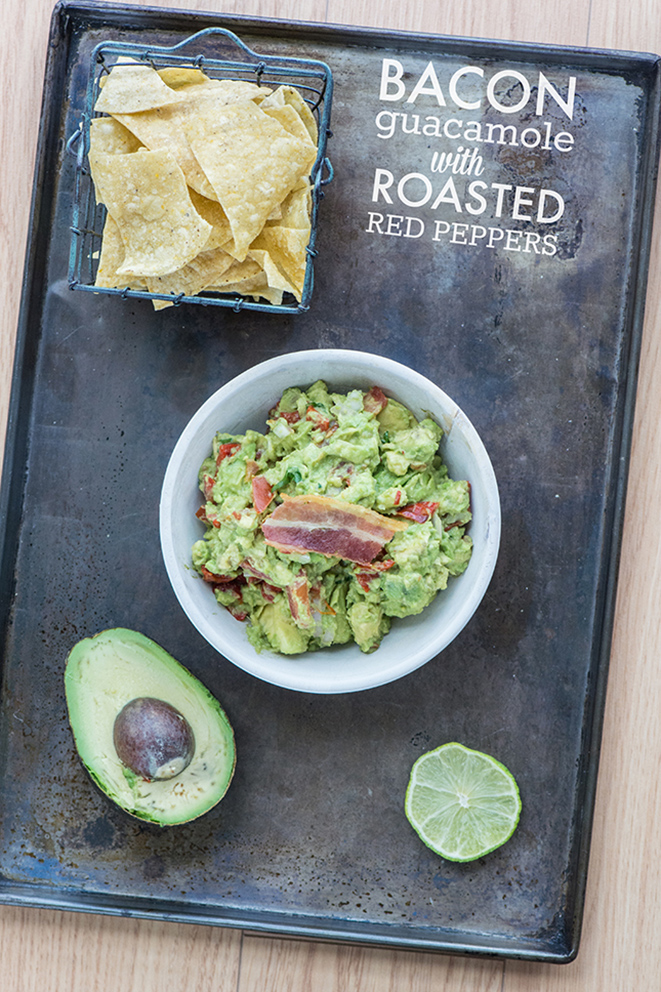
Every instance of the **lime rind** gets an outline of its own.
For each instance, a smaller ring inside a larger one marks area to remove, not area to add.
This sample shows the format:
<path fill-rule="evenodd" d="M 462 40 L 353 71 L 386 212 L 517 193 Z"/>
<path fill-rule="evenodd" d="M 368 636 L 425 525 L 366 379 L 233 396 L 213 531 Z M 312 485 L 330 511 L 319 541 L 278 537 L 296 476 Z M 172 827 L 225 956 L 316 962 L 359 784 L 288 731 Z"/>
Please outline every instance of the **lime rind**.
<path fill-rule="evenodd" d="M 447 860 L 461 862 L 471 861 L 489 854 L 510 839 L 518 824 L 522 806 L 518 786 L 510 771 L 494 757 L 452 742 L 421 755 L 413 765 L 405 797 L 405 813 L 411 825 L 425 844 L 437 854 Z"/>

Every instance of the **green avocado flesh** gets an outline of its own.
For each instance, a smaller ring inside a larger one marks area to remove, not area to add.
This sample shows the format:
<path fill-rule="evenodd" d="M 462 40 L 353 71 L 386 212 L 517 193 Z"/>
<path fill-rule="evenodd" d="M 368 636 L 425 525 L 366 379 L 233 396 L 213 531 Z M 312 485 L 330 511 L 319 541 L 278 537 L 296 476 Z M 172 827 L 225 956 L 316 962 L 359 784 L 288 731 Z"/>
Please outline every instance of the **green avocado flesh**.
<path fill-rule="evenodd" d="M 395 619 L 420 614 L 452 579 L 468 568 L 473 543 L 467 531 L 471 518 L 469 481 L 451 479 L 438 450 L 443 431 L 429 416 L 418 421 L 409 409 L 377 388 L 334 394 L 321 379 L 307 388 L 289 387 L 269 415 L 265 434 L 250 430 L 240 436 L 219 431 L 213 439 L 211 454 L 200 467 L 199 481 L 204 501 L 197 514 L 205 530 L 192 549 L 192 565 L 212 587 L 215 597 L 236 619 L 247 621 L 247 637 L 257 651 L 272 650 L 289 656 L 353 641 L 365 652 L 375 651 Z M 363 565 L 327 553 L 287 551 L 274 547 L 261 528 L 288 497 L 331 497 L 407 523 L 370 563 Z"/>
<path fill-rule="evenodd" d="M 68 657 L 65 673 L 65 689 L 70 722 L 79 756 L 93 779 L 103 792 L 126 812 L 138 818 L 164 826 L 187 822 L 204 814 L 222 799 L 232 779 L 236 758 L 233 730 L 220 704 L 201 682 L 155 642 L 138 632 L 117 627 L 77 642 Z M 116 717 L 129 701 L 143 698 L 155 698 L 175 708 L 189 724 L 194 736 L 194 752 L 189 765 L 173 777 L 165 780 L 145 780 L 121 762 L 115 749 L 113 735 Z"/>

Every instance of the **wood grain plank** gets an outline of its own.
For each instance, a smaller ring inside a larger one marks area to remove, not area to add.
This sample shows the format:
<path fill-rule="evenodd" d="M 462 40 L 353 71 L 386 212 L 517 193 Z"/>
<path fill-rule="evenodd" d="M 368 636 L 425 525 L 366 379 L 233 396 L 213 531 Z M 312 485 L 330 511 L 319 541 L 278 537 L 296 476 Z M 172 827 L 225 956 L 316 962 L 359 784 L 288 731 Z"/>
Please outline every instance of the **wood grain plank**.
<path fill-rule="evenodd" d="M 146 992 L 166 989 L 189 992 L 236 992 L 242 936 L 240 932 L 207 927 L 5 907 L 0 914 L 0 961 L 2 965 L 0 982 L 3 992 Z"/>
<path fill-rule="evenodd" d="M 607 992 L 629 989 L 657 992 L 661 963 L 656 933 L 660 919 L 660 800 L 656 765 L 661 743 L 661 680 L 657 671 L 661 635 L 657 592 L 661 578 L 661 545 L 658 514 L 661 473 L 656 424 L 661 420 L 661 267 L 657 253 L 653 259 L 642 362 L 620 586 L 582 950 L 576 963 L 564 968 L 481 961 L 246 936 L 238 972 L 241 936 L 234 931 L 0 907 L 0 986 L 4 992 L 121 990 L 155 992 L 163 987 L 190 992 L 263 992 L 304 992 L 497 992 L 504 978 L 504 992 Z M 455 4 L 426 0 L 244 0 L 150 0 L 150 5 L 375 26 L 474 36 L 660 52 L 661 31 L 656 0 L 621 6 L 605 0 L 560 0 L 556 2 L 507 0 L 498 5 L 479 0 Z M 4 286 L 20 286 L 51 0 L 3 0 L 4 21 L 12 27 L 0 37 L 0 152 L 4 166 L 0 190 L 0 265 Z M 4 426 L 19 298 L 15 288 L 0 311 L 0 427 Z"/>
<path fill-rule="evenodd" d="M 504 992 L 562 992 L 571 987 L 587 992 L 634 989 L 638 992 L 657 992 L 661 974 L 661 945 L 657 937 L 661 914 L 661 793 L 658 775 L 658 757 L 661 752 L 661 686 L 658 674 L 661 621 L 658 592 L 661 585 L 661 454 L 657 431 L 661 416 L 661 261 L 657 250 L 652 259 L 637 401 L 615 625 L 603 737 L 582 946 L 577 961 L 564 970 L 507 963 Z M 657 205 L 654 230 L 661 231 L 661 203 Z"/>
<path fill-rule="evenodd" d="M 5 21 L 12 24 L 12 31 L 0 31 L 0 92 L 2 96 L 0 118 L 0 160 L 2 164 L 2 180 L 0 184 L 0 271 L 2 275 L 3 305 L 0 309 L 0 449 L 4 450 L 4 441 L 11 371 L 13 364 L 15 334 L 18 317 L 35 157 L 51 5 L 40 0 L 4 0 L 3 13 Z"/>
<path fill-rule="evenodd" d="M 359 24 L 366 26 L 483 38 L 576 45 L 586 44 L 589 19 L 589 3 L 585 0 L 576 3 L 571 0 L 557 0 L 553 4 L 540 0 L 502 0 L 498 4 L 477 0 L 465 0 L 461 3 L 435 0 L 402 0 L 398 2 L 376 3 L 372 0 L 328 0 L 328 20 L 333 22 Z"/>
<path fill-rule="evenodd" d="M 641 52 L 650 52 L 659 54 L 661 50 L 661 21 L 659 15 L 659 6 L 657 0 L 639 0 L 635 3 L 629 4 L 614 3 L 609 0 L 592 0 L 588 41 L 590 47 Z"/>
<path fill-rule="evenodd" d="M 301 941 L 244 936 L 239 992 L 371 992 L 500 992 L 504 963 L 414 952 L 396 951 Z"/>
<path fill-rule="evenodd" d="M 661 451 L 657 429 L 661 417 L 661 254 L 658 247 L 661 228 L 661 200 L 657 197 L 654 224 L 655 235 L 650 267 L 617 602 L 582 942 L 577 961 L 564 969 L 507 962 L 503 992 L 564 992 L 571 987 L 587 992 L 634 989 L 638 992 L 657 992 L 661 981 L 661 947 L 657 937 L 661 911 L 661 795 L 658 777 L 658 756 L 661 751 L 661 683 L 658 676 L 661 618 L 658 591 L 661 585 Z M 636 51 L 661 52 L 661 23 L 656 0 L 624 5 L 593 0 L 589 37 L 590 47 Z"/>
<path fill-rule="evenodd" d="M 124 2 L 144 6 L 169 8 L 216 13 L 220 13 L 277 19 L 322 22 L 326 20 L 327 0 L 150 0 L 149 4 L 140 4 L 138 0 L 120 0 Z"/>

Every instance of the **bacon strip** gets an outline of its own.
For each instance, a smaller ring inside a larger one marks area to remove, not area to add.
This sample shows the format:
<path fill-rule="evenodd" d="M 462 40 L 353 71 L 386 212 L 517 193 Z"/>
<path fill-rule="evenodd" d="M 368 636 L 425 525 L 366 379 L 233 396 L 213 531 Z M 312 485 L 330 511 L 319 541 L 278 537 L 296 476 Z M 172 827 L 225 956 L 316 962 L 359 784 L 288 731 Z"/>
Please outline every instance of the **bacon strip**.
<path fill-rule="evenodd" d="M 266 543 L 285 553 L 301 553 L 316 552 L 327 556 L 340 558 L 360 564 L 369 564 L 396 533 L 408 526 L 406 522 L 389 518 L 367 508 L 338 498 L 312 495 L 283 497 L 283 502 L 263 521 L 262 528 Z"/>

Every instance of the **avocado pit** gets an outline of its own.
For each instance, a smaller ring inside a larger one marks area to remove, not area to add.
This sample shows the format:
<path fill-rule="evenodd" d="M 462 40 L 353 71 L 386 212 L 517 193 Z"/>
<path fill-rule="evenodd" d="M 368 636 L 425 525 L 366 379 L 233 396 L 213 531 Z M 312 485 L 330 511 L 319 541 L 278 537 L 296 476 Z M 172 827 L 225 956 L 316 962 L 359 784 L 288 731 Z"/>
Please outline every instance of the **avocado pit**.
<path fill-rule="evenodd" d="M 113 738 L 115 749 L 120 760 L 137 775 L 148 781 L 168 780 L 178 775 L 191 763 L 195 750 L 195 739 L 191 726 L 182 714 L 171 704 L 153 697 L 139 697 L 128 702 L 114 719 Z"/>

